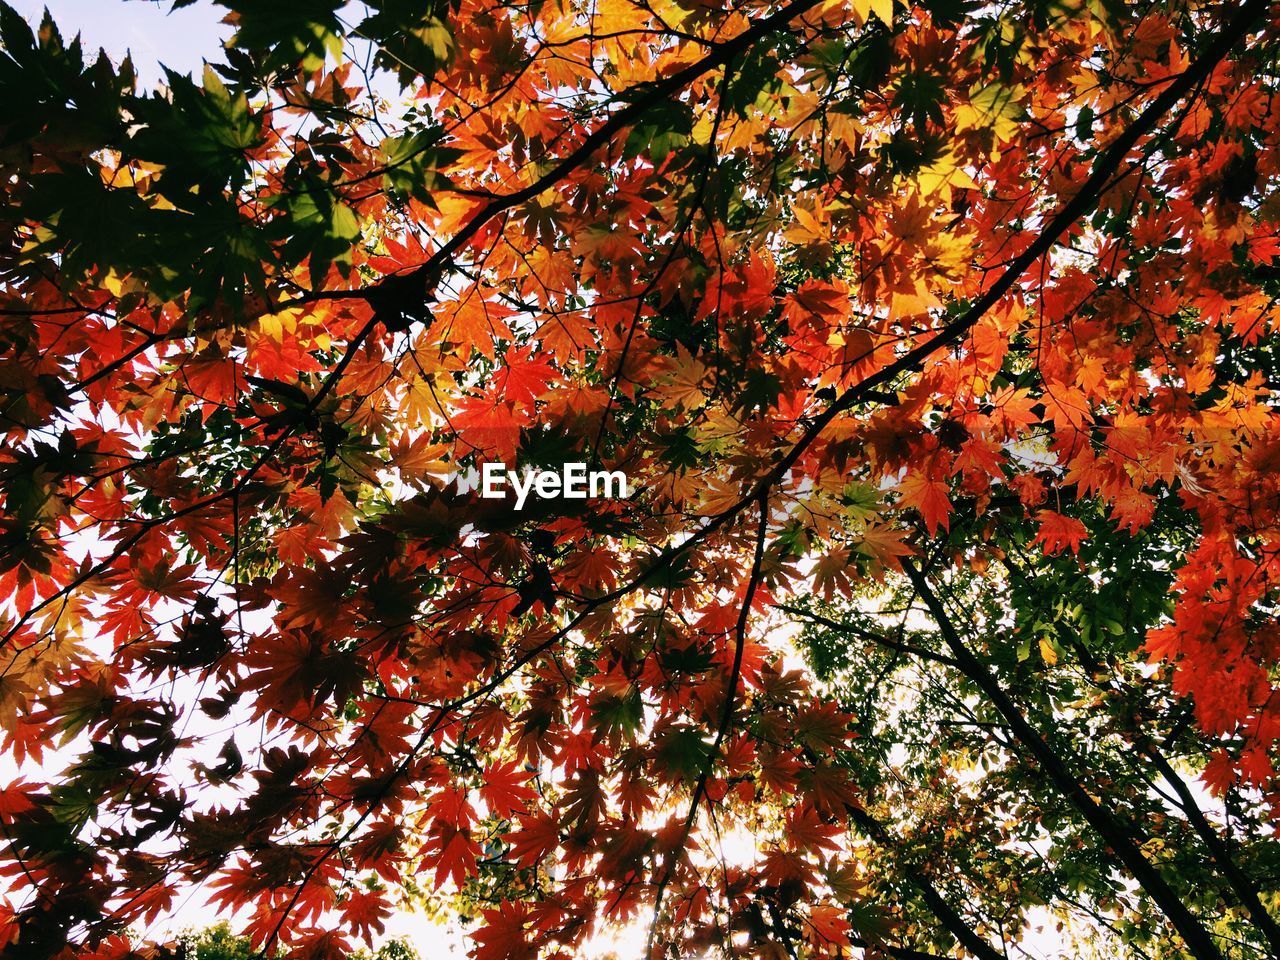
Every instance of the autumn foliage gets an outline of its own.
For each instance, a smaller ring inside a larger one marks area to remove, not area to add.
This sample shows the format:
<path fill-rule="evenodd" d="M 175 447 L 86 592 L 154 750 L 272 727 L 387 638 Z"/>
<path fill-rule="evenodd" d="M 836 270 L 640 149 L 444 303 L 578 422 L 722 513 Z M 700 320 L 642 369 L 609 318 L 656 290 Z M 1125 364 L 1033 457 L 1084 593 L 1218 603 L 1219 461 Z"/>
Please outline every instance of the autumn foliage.
<path fill-rule="evenodd" d="M 263 954 L 329 960 L 376 941 L 396 908 L 427 903 L 465 919 L 476 960 L 577 957 L 602 930 L 637 929 L 647 957 L 1002 957 L 1044 925 L 1081 957 L 1280 957 L 1280 412 L 1280 67 L 1280 10 L 1264 0 L 1008 0 L 741 0 L 220 2 L 235 36 L 202 77 L 171 74 L 158 92 L 71 39 L 75 24 L 31 26 L 0 2 L 0 631 L 0 891 L 0 946 L 6 959 L 166 957 L 152 931 L 192 896 L 208 898 Z M 521 469 L 581 462 L 629 476 L 627 500 L 488 500 L 454 480 L 497 460 Z"/>

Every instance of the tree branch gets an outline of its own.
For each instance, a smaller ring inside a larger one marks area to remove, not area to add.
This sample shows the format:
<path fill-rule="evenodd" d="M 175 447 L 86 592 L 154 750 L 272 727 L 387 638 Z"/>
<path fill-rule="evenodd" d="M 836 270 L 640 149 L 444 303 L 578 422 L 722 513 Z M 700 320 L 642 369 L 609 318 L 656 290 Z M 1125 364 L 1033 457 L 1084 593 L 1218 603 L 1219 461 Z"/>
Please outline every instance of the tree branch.
<path fill-rule="evenodd" d="M 872 631 L 864 630 L 852 624 L 844 623 L 835 620 L 786 603 L 774 603 L 775 608 L 828 628 L 836 632 L 856 637 L 876 644 L 892 650 L 951 667 L 958 667 L 957 662 L 952 658 L 884 637 Z"/>
<path fill-rule="evenodd" d="M 787 26 L 791 21 L 819 5 L 822 0 L 792 0 L 773 14 L 762 18 L 734 37 L 715 45 L 706 56 L 664 79 L 648 84 L 632 86 L 621 93 L 632 100 L 584 138 L 581 143 L 544 174 L 522 189 L 498 196 L 490 201 L 424 263 L 410 272 L 389 277 L 366 289 L 363 295 L 375 309 L 375 319 L 381 321 L 388 330 L 404 330 L 427 319 L 424 302 L 455 255 L 491 220 L 504 211 L 527 201 L 560 182 L 656 105 L 664 103 L 694 80 L 725 64 L 764 37 Z M 648 88 L 640 95 L 640 86 Z"/>
<path fill-rule="evenodd" d="M 926 577 L 908 559 L 902 558 L 902 567 L 931 613 L 961 670 L 983 693 L 1008 724 L 1010 731 L 1028 750 L 1057 789 L 1071 802 L 1162 910 L 1184 940 L 1191 954 L 1199 960 L 1223 960 L 1223 956 L 1209 933 L 1132 839 L 1122 823 L 1096 801 L 1062 759 L 1031 725 L 991 672 L 967 647 Z"/>
<path fill-rule="evenodd" d="M 982 960 L 1006 960 L 1005 955 L 991 946 L 955 911 L 928 878 L 912 865 L 903 865 L 909 881 L 917 887 L 930 909 L 942 924 L 970 954 Z M 895 847 L 894 841 L 888 829 L 878 820 L 865 810 L 847 803 L 846 812 L 858 827 L 880 846 Z M 907 950 L 906 958 L 928 956 Z"/>
<path fill-rule="evenodd" d="M 1269 0 L 1247 0 L 1196 61 L 1170 83 L 1096 161 L 1094 170 L 1078 192 L 1054 215 L 1037 239 L 1008 266 L 992 286 L 961 316 L 944 326 L 931 338 L 849 388 L 817 417 L 783 457 L 738 501 L 681 542 L 661 552 L 644 571 L 606 596 L 611 600 L 625 595 L 713 533 L 732 521 L 783 478 L 838 415 L 862 401 L 903 372 L 914 369 L 939 350 L 960 340 L 1014 285 L 1033 264 L 1052 249 L 1059 237 L 1086 213 L 1094 208 L 1132 147 L 1160 121 L 1178 101 L 1207 77 L 1233 46 L 1246 36 L 1267 12 Z"/>

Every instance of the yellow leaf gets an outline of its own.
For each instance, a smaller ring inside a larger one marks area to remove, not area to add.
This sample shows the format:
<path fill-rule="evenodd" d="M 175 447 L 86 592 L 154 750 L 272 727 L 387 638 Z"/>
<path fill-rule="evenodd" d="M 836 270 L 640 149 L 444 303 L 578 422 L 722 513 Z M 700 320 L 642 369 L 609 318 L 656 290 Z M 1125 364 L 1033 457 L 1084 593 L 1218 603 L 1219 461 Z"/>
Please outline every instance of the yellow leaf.
<path fill-rule="evenodd" d="M 852 8 L 856 22 L 860 25 L 864 24 L 870 15 L 874 15 L 886 25 L 891 27 L 893 16 L 893 0 L 852 0 Z"/>
<path fill-rule="evenodd" d="M 137 180 L 133 169 L 129 166 L 109 167 L 104 165 L 99 168 L 99 177 L 106 186 L 120 188 L 131 188 L 135 186 Z"/>
<path fill-rule="evenodd" d="M 786 239 L 800 246 L 806 246 L 821 242 L 827 242 L 830 238 L 830 226 L 812 212 L 800 206 L 796 206 L 791 210 L 797 224 L 790 227 L 784 234 Z"/>
<path fill-rule="evenodd" d="M 299 315 L 301 311 L 297 308 L 290 308 L 279 313 L 265 314 L 258 318 L 259 330 L 263 335 L 277 343 L 282 343 L 286 333 L 292 334 L 297 328 Z"/>
<path fill-rule="evenodd" d="M 939 194 L 943 202 L 950 203 L 952 188 L 969 189 L 976 189 L 977 185 L 960 165 L 953 149 L 950 149 L 932 164 L 920 170 L 916 175 L 916 180 L 923 195 Z"/>
<path fill-rule="evenodd" d="M 1025 94 L 1025 89 L 1021 86 L 1008 87 L 998 82 L 971 89 L 969 103 L 956 108 L 954 121 L 957 132 L 990 128 L 997 143 L 1010 140 L 1016 135 L 1024 112 L 1021 100 Z"/>
<path fill-rule="evenodd" d="M 1047 665 L 1052 666 L 1058 662 L 1058 655 L 1056 650 L 1050 641 L 1046 638 L 1042 637 L 1039 642 L 1039 650 L 1042 658 Z"/>
<path fill-rule="evenodd" d="M 687 410 L 696 408 L 706 402 L 702 387 L 708 369 L 690 353 L 682 344 L 678 344 L 676 357 L 672 363 L 669 372 L 662 380 L 656 394 L 671 406 L 680 406 Z"/>
<path fill-rule="evenodd" d="M 118 297 L 123 293 L 123 282 L 121 277 L 113 270 L 109 270 L 103 278 L 100 285 L 113 296 Z"/>
<path fill-rule="evenodd" d="M 447 421 L 448 417 L 441 404 L 441 399 L 450 396 L 447 390 L 441 391 L 442 377 L 438 374 L 431 374 L 425 378 L 417 375 L 411 376 L 407 382 L 407 388 L 401 406 L 402 413 L 415 425 L 423 425 L 432 423 L 434 419 Z M 445 381 L 452 387 L 452 381 Z"/>

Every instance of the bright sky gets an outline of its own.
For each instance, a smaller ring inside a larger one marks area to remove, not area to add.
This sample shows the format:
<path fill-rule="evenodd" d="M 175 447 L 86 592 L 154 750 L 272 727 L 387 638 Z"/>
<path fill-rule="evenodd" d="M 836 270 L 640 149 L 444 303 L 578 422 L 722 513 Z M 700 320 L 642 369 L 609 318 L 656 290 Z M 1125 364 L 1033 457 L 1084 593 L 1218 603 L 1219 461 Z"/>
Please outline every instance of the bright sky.
<path fill-rule="evenodd" d="M 218 60 L 222 41 L 231 35 L 231 29 L 220 22 L 227 10 L 205 1 L 170 13 L 171 2 L 150 0 L 7 0 L 33 24 L 39 24 L 44 8 L 48 8 L 64 37 L 67 41 L 79 31 L 88 50 L 103 49 L 117 62 L 131 51 L 143 85 L 152 86 L 162 78 L 160 63 L 182 73 L 200 72 L 203 59 Z"/>

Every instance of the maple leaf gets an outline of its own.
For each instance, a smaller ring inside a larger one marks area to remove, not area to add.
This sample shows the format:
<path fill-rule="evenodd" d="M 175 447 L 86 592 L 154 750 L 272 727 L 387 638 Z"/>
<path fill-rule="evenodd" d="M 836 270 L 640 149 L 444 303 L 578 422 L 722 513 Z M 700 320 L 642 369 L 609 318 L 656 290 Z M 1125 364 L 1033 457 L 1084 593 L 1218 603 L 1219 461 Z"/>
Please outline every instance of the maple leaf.
<path fill-rule="evenodd" d="M 528 867 L 533 865 L 554 851 L 560 841 L 558 825 L 554 818 L 544 813 L 517 814 L 518 828 L 505 835 L 505 839 L 511 844 L 512 853 L 520 865 Z"/>
<path fill-rule="evenodd" d="M 825 599 L 830 600 L 834 592 L 849 593 L 851 589 L 849 550 L 845 548 L 837 548 L 819 558 L 814 568 L 814 586 L 821 592 Z"/>
<path fill-rule="evenodd" d="M 852 10 L 858 23 L 865 23 L 870 15 L 874 15 L 887 26 L 892 26 L 894 0 L 852 0 Z"/>
<path fill-rule="evenodd" d="M 526 785 L 533 777 L 533 772 L 519 769 L 514 761 L 491 766 L 485 770 L 483 781 L 479 790 L 480 796 L 492 814 L 505 819 L 526 809 L 529 802 L 537 799 L 538 795 L 536 791 Z"/>
<path fill-rule="evenodd" d="M 840 826 L 825 822 L 811 806 L 794 811 L 788 819 L 786 829 L 788 837 L 798 850 L 813 850 L 834 849 L 838 847 L 836 837 L 842 832 Z"/>
<path fill-rule="evenodd" d="M 33 784 L 28 784 L 21 778 L 0 789 L 0 818 L 10 823 L 14 815 L 26 812 L 35 808 L 32 796 L 36 789 Z"/>
<path fill-rule="evenodd" d="M 478 946 L 473 955 L 478 960 L 531 960 L 539 954 L 536 940 L 531 941 L 527 927 L 531 912 L 526 904 L 504 900 L 498 907 L 485 909 L 482 913 L 482 923 L 472 936 Z"/>
<path fill-rule="evenodd" d="M 470 829 L 459 827 L 444 820 L 436 820 L 428 832 L 428 839 L 419 852 L 425 867 L 434 870 L 434 882 L 437 887 L 442 887 L 446 880 L 452 880 L 455 886 L 459 887 L 477 870 L 477 860 L 482 851 L 480 845 L 473 839 Z"/>
<path fill-rule="evenodd" d="M 643 912 L 659 955 L 1013 952 L 1035 910 L 1051 913 L 1086 954 L 1126 956 L 1133 939 L 1085 914 L 1123 896 L 1150 955 L 1221 960 L 1223 929 L 1189 890 L 1230 903 L 1231 950 L 1280 957 L 1266 870 L 1280 809 L 1280 647 L 1272 617 L 1280 586 L 1280 422 L 1273 396 L 1279 81 L 1266 61 L 1280 34 L 1265 0 L 1229 4 L 1005 3 L 924 2 L 454 4 L 375 0 L 354 20 L 337 0 L 227 1 L 234 40 L 201 77 L 166 70 L 161 93 L 44 18 L 38 28 L 0 3 L 5 199 L 19 240 L 0 249 L 0 724 L 22 779 L 0 790 L 0 946 L 7 956 L 111 960 L 173 951 L 143 931 L 201 883 L 230 924 L 194 945 L 330 960 L 385 934 L 393 904 L 427 895 L 447 918 L 480 917 L 471 946 L 479 960 L 577 956 Z M 518 513 L 448 479 L 475 464 L 578 460 L 628 475 L 626 499 L 548 497 Z M 1219 818 L 1164 769 L 1240 801 Z M 1178 797 L 1178 818 L 1154 810 L 1151 780 Z M 1080 862 L 1107 868 L 1066 892 Z M 1077 666 L 1092 680 L 1064 706 Z"/>
<path fill-rule="evenodd" d="M 919 511 L 930 534 L 935 534 L 939 528 L 949 530 L 951 506 L 949 485 L 943 480 L 938 479 L 918 470 L 912 470 L 898 485 L 900 496 L 899 505 L 903 507 L 913 507 Z"/>
<path fill-rule="evenodd" d="M 558 374 L 545 358 L 535 357 L 531 348 L 525 347 L 510 351 L 504 357 L 496 378 L 497 390 L 506 400 L 526 409 L 532 409 L 534 402 L 546 395 L 552 382 L 558 379 Z"/>
<path fill-rule="evenodd" d="M 505 321 L 516 312 L 502 303 L 485 299 L 477 288 L 473 287 L 462 292 L 459 299 L 442 304 L 435 309 L 436 318 L 434 332 L 439 340 L 453 344 L 465 359 L 472 348 L 489 359 L 494 359 L 496 341 L 512 339 L 512 332 Z"/>
<path fill-rule="evenodd" d="M 1032 542 L 1042 544 L 1046 553 L 1053 555 L 1069 548 L 1073 554 L 1078 554 L 1081 543 L 1089 537 L 1088 530 L 1080 520 L 1049 510 L 1040 510 L 1037 515 L 1039 523 L 1037 534 Z"/>
<path fill-rule="evenodd" d="M 969 102 L 956 110 L 954 120 L 958 133 L 970 130 L 990 130 L 997 143 L 1010 140 L 1019 130 L 1019 121 L 1024 113 L 1020 103 L 1026 92 L 1019 87 L 1007 87 L 997 82 L 973 89 Z"/>
<path fill-rule="evenodd" d="M 899 558 L 910 555 L 913 550 L 905 543 L 906 533 L 883 524 L 869 524 L 859 533 L 855 548 L 873 561 L 872 568 L 873 575 L 885 570 L 900 569 Z"/>
<path fill-rule="evenodd" d="M 843 910 L 838 906 L 830 904 L 818 904 L 810 909 L 808 920 L 811 930 L 810 939 L 818 949 L 845 948 L 851 946 L 850 935 L 852 928 Z"/>
<path fill-rule="evenodd" d="M 391 910 L 382 893 L 376 890 L 357 890 L 348 895 L 341 905 L 344 922 L 348 924 L 356 935 L 368 945 L 372 945 L 375 934 L 382 934 L 385 930 L 385 920 L 391 916 Z"/>
<path fill-rule="evenodd" d="M 291 955 L 308 960 L 346 960 L 351 954 L 350 944 L 342 934 L 334 930 L 310 929 L 300 932 L 295 938 Z"/>
<path fill-rule="evenodd" d="M 482 397 L 464 399 L 451 421 L 461 447 L 459 457 L 473 452 L 483 459 L 514 464 L 521 431 L 529 422 L 525 416 L 516 413 L 512 404 L 502 400 Z"/>

